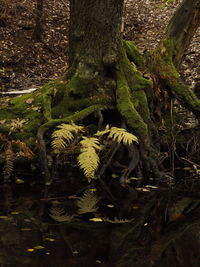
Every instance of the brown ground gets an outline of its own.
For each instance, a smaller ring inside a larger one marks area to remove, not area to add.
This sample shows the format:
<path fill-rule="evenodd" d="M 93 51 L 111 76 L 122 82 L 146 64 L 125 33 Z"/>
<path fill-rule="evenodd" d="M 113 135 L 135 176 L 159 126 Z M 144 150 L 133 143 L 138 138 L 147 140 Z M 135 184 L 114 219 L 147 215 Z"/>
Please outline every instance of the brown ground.
<path fill-rule="evenodd" d="M 68 43 L 67 37 L 69 17 L 69 4 L 67 0 L 50 0 L 44 1 L 43 28 L 42 42 L 36 42 L 32 40 L 32 33 L 35 25 L 34 18 L 34 1 L 30 0 L 0 0 L 0 90 L 5 91 L 13 89 L 25 89 L 39 86 L 45 82 L 60 76 L 65 70 L 67 65 Z M 175 0 L 161 9 L 161 1 L 157 0 L 125 0 L 126 4 L 125 11 L 125 25 L 124 34 L 127 39 L 135 40 L 140 49 L 144 50 L 154 48 L 159 41 L 166 25 L 181 0 Z M 182 67 L 183 75 L 187 82 L 194 87 L 200 83 L 200 67 L 198 70 L 200 59 L 200 29 L 194 39 L 186 56 L 186 59 Z"/>

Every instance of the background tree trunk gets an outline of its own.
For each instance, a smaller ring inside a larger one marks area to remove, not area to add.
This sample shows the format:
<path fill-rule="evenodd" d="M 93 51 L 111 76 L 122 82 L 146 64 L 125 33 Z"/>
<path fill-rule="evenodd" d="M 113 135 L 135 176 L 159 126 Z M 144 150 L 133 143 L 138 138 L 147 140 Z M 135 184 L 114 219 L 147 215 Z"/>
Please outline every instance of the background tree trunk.
<path fill-rule="evenodd" d="M 32 39 L 36 41 L 41 41 L 42 37 L 42 25 L 43 9 L 43 0 L 37 0 L 35 11 L 35 25 L 34 30 L 32 35 Z"/>
<path fill-rule="evenodd" d="M 178 66 L 181 64 L 184 54 L 185 51 L 188 47 L 191 42 L 191 38 L 192 39 L 200 24 L 200 0 L 184 0 L 181 5 L 177 10 L 171 20 L 168 26 L 166 34 L 166 39 L 175 41 L 175 46 L 173 59 L 176 66 Z"/>

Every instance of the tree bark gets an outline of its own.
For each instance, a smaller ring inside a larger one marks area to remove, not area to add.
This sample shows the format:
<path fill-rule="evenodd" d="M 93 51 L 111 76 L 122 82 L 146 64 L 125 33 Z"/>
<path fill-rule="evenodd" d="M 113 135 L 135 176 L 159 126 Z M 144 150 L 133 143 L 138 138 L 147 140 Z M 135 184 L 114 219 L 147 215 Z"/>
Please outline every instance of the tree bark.
<path fill-rule="evenodd" d="M 178 67 L 181 63 L 183 59 L 184 55 L 184 53 L 188 47 L 191 42 L 191 40 L 196 32 L 200 24 L 200 0 L 184 0 L 173 16 L 168 26 L 166 33 L 166 39 L 175 41 L 174 42 L 174 49 L 173 58 L 174 64 Z"/>
<path fill-rule="evenodd" d="M 200 101 L 190 88 L 183 83 L 178 72 L 178 68 L 182 61 L 184 56 L 184 54 L 190 43 L 200 23 L 200 0 L 184 0 L 173 16 L 167 28 L 166 34 L 164 36 L 162 40 L 156 49 L 148 59 L 149 67 L 163 89 L 163 91 L 166 90 L 171 93 L 187 108 L 195 114 L 198 119 L 200 115 Z"/>
<path fill-rule="evenodd" d="M 34 30 L 32 35 L 32 39 L 36 41 L 41 41 L 42 37 L 42 24 L 43 8 L 43 0 L 37 0 L 35 11 L 35 25 Z"/>
<path fill-rule="evenodd" d="M 120 32 L 122 20 L 123 0 L 95 0 L 97 1 L 89 0 L 82 1 L 76 0 L 71 0 L 70 3 L 70 64 L 77 62 L 82 62 L 87 69 L 93 69 L 94 72 L 98 71 L 102 72 L 106 66 L 115 66 L 119 56 L 118 47 L 121 34 Z"/>

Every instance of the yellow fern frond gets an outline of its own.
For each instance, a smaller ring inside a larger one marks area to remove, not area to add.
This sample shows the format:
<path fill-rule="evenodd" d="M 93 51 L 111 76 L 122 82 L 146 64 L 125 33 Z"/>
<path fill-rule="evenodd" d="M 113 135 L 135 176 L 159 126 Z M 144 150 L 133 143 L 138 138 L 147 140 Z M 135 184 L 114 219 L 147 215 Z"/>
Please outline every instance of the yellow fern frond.
<path fill-rule="evenodd" d="M 97 169 L 99 165 L 99 157 L 95 149 L 99 150 L 101 149 L 100 144 L 97 138 L 91 137 L 92 138 L 84 137 L 83 136 L 83 140 L 80 143 L 82 147 L 80 151 L 81 152 L 77 159 L 78 159 L 78 163 L 81 169 L 83 169 L 83 171 L 85 175 L 89 182 L 93 179 L 95 178 L 95 172 Z"/>
<path fill-rule="evenodd" d="M 77 203 L 78 209 L 78 214 L 80 214 L 96 212 L 98 208 L 97 205 L 97 204 L 99 200 L 95 193 L 87 190 L 87 191 L 84 192 L 83 196 L 78 199 L 76 203 Z"/>
<path fill-rule="evenodd" d="M 98 150 L 102 149 L 101 148 L 100 144 L 98 139 L 94 137 L 87 137 L 83 136 L 82 138 L 83 138 L 81 142 L 79 143 L 81 144 L 83 148 L 90 148 L 92 147 Z"/>
<path fill-rule="evenodd" d="M 71 222 L 73 220 L 74 216 L 72 215 L 68 215 L 62 206 L 58 205 L 54 205 L 50 208 L 50 212 L 49 216 L 54 220 L 58 222 Z"/>
<path fill-rule="evenodd" d="M 138 140 L 136 136 L 126 131 L 126 129 L 114 127 L 113 126 L 110 130 L 110 132 L 108 136 L 108 138 L 111 138 L 112 140 L 117 142 L 118 143 L 123 143 L 125 145 L 129 145 L 133 143 L 134 142 L 138 142 Z"/>
<path fill-rule="evenodd" d="M 90 147 L 90 148 L 81 149 L 81 152 L 79 156 L 78 157 L 78 163 L 81 169 L 83 169 L 83 171 L 85 175 L 89 182 L 93 179 L 95 178 L 95 172 L 97 169 L 99 165 L 99 157 L 96 152 L 94 148 Z"/>
<path fill-rule="evenodd" d="M 104 218 L 103 221 L 106 222 L 112 223 L 115 224 L 129 223 L 133 220 L 125 219 L 119 219 L 116 217 L 112 220 L 108 218 Z"/>
<path fill-rule="evenodd" d="M 53 149 L 55 153 L 59 153 L 62 152 L 74 137 L 74 134 L 76 134 L 81 131 L 83 131 L 84 127 L 76 125 L 72 123 L 73 124 L 62 124 L 58 126 L 57 125 L 58 130 L 55 130 L 52 135 L 52 140 L 53 138 L 52 145 Z"/>
<path fill-rule="evenodd" d="M 100 136 L 110 133 L 110 130 L 109 125 L 106 125 L 105 130 L 99 131 L 94 135 L 96 136 Z"/>

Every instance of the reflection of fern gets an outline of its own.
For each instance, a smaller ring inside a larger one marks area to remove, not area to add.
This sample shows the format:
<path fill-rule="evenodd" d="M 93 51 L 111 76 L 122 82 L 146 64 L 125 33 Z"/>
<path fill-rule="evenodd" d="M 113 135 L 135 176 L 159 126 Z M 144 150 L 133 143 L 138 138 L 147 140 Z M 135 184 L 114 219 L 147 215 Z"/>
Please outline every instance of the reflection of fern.
<path fill-rule="evenodd" d="M 78 163 L 81 169 L 83 169 L 85 175 L 88 180 L 89 182 L 90 180 L 95 178 L 95 171 L 97 170 L 99 163 L 99 157 L 96 152 L 96 150 L 100 150 L 101 149 L 100 144 L 97 138 L 91 137 L 92 138 L 84 137 L 83 136 L 83 140 L 79 143 L 83 146 L 82 147 L 80 151 L 81 152 L 79 156 L 78 157 Z"/>
<path fill-rule="evenodd" d="M 115 224 L 129 223 L 133 220 L 125 219 L 119 219 L 116 217 L 112 220 L 108 218 L 104 218 L 103 221 L 106 222 L 112 223 Z"/>
<path fill-rule="evenodd" d="M 133 143 L 134 142 L 138 142 L 138 140 L 136 136 L 126 131 L 127 130 L 123 128 L 111 127 L 110 130 L 108 125 L 105 130 L 97 132 L 96 136 L 101 136 L 109 133 L 108 138 L 110 138 L 118 143 L 123 143 L 125 145 L 129 145 Z"/>
<path fill-rule="evenodd" d="M 50 208 L 50 212 L 49 216 L 54 220 L 58 222 L 71 222 L 73 220 L 74 216 L 72 215 L 68 215 L 62 206 L 58 205 L 54 205 Z"/>
<path fill-rule="evenodd" d="M 72 123 L 73 124 L 62 124 L 56 127 L 60 129 L 54 131 L 52 135 L 53 140 L 52 142 L 52 146 L 54 150 L 55 153 L 59 153 L 63 151 L 66 147 L 69 142 L 74 138 L 74 135 L 72 134 L 77 134 L 78 132 L 83 131 L 84 127 L 76 125 Z"/>
<path fill-rule="evenodd" d="M 80 214 L 96 212 L 98 208 L 97 205 L 97 204 L 99 200 L 95 194 L 94 193 L 94 192 L 89 191 L 85 191 L 82 197 L 79 198 L 79 200 L 77 200 L 78 212 Z"/>
<path fill-rule="evenodd" d="M 13 172 L 13 161 L 14 157 L 13 156 L 13 152 L 12 147 L 10 141 L 7 145 L 5 152 L 5 163 L 3 173 L 5 182 L 8 178 L 9 179 Z"/>

